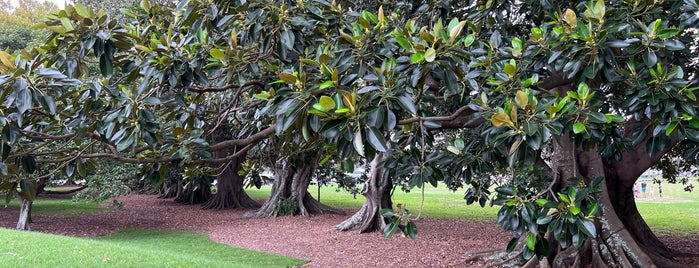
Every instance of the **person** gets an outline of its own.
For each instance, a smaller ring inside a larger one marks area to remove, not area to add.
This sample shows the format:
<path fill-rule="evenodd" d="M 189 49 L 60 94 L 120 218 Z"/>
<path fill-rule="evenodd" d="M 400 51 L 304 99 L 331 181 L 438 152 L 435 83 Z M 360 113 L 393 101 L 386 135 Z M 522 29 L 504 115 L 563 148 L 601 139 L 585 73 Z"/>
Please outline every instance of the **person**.
<path fill-rule="evenodd" d="M 659 197 L 662 198 L 662 188 L 661 181 L 658 181 L 658 187 Z"/>
<path fill-rule="evenodd" d="M 655 197 L 654 192 L 655 194 L 655 188 L 654 183 L 651 183 L 649 187 L 650 187 L 649 191 L 649 195 L 650 199 L 654 199 Z"/>
<path fill-rule="evenodd" d="M 646 198 L 646 194 L 647 184 L 644 180 L 641 184 L 641 193 L 643 198 Z"/>
<path fill-rule="evenodd" d="M 640 193 L 638 184 L 636 181 L 633 186 L 634 197 L 637 198 L 641 197 L 640 196 Z"/>

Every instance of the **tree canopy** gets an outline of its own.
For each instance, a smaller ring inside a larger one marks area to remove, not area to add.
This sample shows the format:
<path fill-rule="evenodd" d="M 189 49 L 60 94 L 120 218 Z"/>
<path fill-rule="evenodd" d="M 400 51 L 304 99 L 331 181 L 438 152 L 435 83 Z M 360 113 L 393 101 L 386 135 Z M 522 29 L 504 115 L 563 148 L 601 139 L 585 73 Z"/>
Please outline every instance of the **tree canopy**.
<path fill-rule="evenodd" d="M 37 163 L 57 163 L 56 169 L 41 171 L 45 174 L 71 167 L 85 170 L 93 158 L 106 158 L 153 167 L 149 178 L 162 178 L 171 164 L 194 170 L 220 168 L 222 164 L 243 159 L 250 150 L 260 145 L 278 150 L 281 158 L 276 168 L 296 191 L 273 202 L 295 201 L 303 211 L 328 212 L 305 195 L 310 175 L 319 163 L 335 157 L 349 171 L 358 159 L 370 164 L 370 175 L 364 187 L 365 207 L 337 228 L 369 231 L 385 227 L 389 234 L 400 228 L 412 235 L 414 228 L 385 221 L 379 210 L 392 207 L 390 192 L 395 184 L 410 188 L 443 182 L 453 187 L 469 185 L 465 200 L 485 205 L 488 200 L 502 206 L 497 222 L 517 234 L 507 249 L 516 249 L 524 263 L 617 263 L 637 266 L 669 264 L 675 254 L 653 235 L 633 204 L 632 186 L 639 176 L 675 148 L 685 148 L 679 155 L 693 160 L 698 158 L 699 124 L 697 117 L 694 39 L 697 23 L 697 1 L 480 1 L 476 4 L 457 1 L 403 1 L 377 4 L 360 1 L 181 1 L 175 6 L 162 6 L 143 0 L 139 6 L 121 10 L 129 23 L 120 23 L 105 13 L 79 4 L 53 14 L 37 27 L 52 31 L 44 43 L 33 50 L 14 53 L 0 52 L 0 97 L 5 107 L 0 115 L 3 188 L 31 197 Z M 56 141 L 69 142 L 60 150 L 47 152 L 40 149 Z M 494 180 L 494 174 L 510 174 L 504 183 Z M 99 66 L 99 74 L 89 71 L 92 64 Z M 267 216 L 265 204 L 258 215 Z M 495 196 L 489 192 L 498 183 Z"/>

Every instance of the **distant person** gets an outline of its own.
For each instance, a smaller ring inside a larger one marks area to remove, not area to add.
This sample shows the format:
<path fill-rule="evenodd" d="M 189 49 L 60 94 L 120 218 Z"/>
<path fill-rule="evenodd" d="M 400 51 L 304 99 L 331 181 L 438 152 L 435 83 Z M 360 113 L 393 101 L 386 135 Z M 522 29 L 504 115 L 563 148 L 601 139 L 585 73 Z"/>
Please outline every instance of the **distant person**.
<path fill-rule="evenodd" d="M 641 197 L 640 196 L 639 186 L 637 182 L 635 184 L 634 182 L 633 189 L 634 197 L 637 198 Z"/>
<path fill-rule="evenodd" d="M 664 197 L 662 195 L 662 186 L 661 181 L 658 181 L 658 188 L 659 196 L 660 198 Z"/>
<path fill-rule="evenodd" d="M 646 192 L 647 188 L 647 184 L 644 180 L 641 184 L 641 194 L 643 198 L 646 198 L 647 197 Z"/>
<path fill-rule="evenodd" d="M 649 191 L 649 195 L 650 199 L 654 199 L 655 198 L 654 194 L 655 192 L 655 188 L 653 183 L 651 183 Z"/>

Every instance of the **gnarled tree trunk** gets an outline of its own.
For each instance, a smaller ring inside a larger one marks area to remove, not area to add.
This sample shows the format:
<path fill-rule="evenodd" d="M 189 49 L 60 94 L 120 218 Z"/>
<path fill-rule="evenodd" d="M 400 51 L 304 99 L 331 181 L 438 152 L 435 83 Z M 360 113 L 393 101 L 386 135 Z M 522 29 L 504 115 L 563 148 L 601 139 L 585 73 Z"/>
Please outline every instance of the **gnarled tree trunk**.
<path fill-rule="evenodd" d="M 219 165 L 217 170 L 218 174 L 217 179 L 217 191 L 214 197 L 212 198 L 203 205 L 202 209 L 225 209 L 230 208 L 235 209 L 258 208 L 261 206 L 247 195 L 243 187 L 244 178 L 238 174 L 238 172 L 246 158 L 246 154 L 243 155 L 233 160 L 232 162 Z M 220 152 L 215 152 L 215 158 L 221 158 L 226 157 Z"/>
<path fill-rule="evenodd" d="M 23 230 L 30 230 L 29 224 L 32 222 L 31 217 L 31 212 L 32 204 L 33 202 L 26 199 L 21 196 L 23 195 L 18 195 L 20 206 L 20 213 L 16 229 Z"/>
<path fill-rule="evenodd" d="M 289 159 L 280 160 L 275 167 L 275 174 L 276 178 L 272 187 L 269 199 L 263 204 L 261 208 L 253 212 L 247 213 L 242 217 L 248 218 L 273 217 L 291 215 L 302 215 L 307 216 L 315 214 L 324 214 L 328 213 L 337 214 L 343 214 L 343 212 L 323 204 L 313 198 L 308 191 L 308 186 L 310 183 L 310 179 L 318 164 L 320 155 L 316 154 L 306 162 L 294 165 L 289 163 Z"/>
<path fill-rule="evenodd" d="M 336 228 L 341 231 L 352 230 L 358 230 L 362 233 L 381 230 L 386 226 L 386 221 L 380 213 L 380 210 L 386 208 L 392 208 L 392 203 L 390 194 L 392 187 L 392 181 L 384 176 L 384 168 L 377 166 L 383 159 L 383 153 L 377 153 L 370 164 L 371 173 L 369 178 L 365 183 L 362 193 L 366 199 L 361 209 L 350 218 L 339 224 Z"/>

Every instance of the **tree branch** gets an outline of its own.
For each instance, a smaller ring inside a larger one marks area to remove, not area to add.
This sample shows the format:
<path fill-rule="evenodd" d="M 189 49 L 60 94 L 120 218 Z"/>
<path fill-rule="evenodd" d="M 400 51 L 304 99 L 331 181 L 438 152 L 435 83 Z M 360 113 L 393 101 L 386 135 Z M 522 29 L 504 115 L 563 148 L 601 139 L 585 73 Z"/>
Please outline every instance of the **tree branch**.
<path fill-rule="evenodd" d="M 263 81 L 259 80 L 251 80 L 242 85 L 232 84 L 227 85 L 222 87 L 193 87 L 188 89 L 189 91 L 197 93 L 214 92 L 219 92 L 226 91 L 231 89 L 238 88 L 238 89 L 247 87 L 258 86 L 262 87 L 266 84 Z"/>

